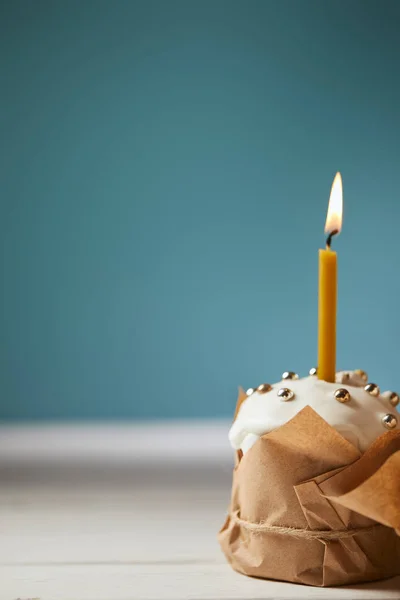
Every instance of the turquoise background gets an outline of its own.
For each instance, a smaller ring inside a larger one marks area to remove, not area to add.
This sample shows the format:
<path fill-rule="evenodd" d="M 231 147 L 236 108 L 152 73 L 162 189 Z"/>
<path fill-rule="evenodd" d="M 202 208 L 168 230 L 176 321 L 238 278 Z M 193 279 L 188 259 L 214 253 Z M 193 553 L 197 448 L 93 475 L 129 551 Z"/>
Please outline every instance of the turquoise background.
<path fill-rule="evenodd" d="M 305 374 L 316 361 L 317 321 L 317 251 L 324 243 L 323 230 L 331 182 L 337 169 L 342 172 L 345 192 L 344 232 L 334 243 L 339 255 L 338 367 L 363 367 L 382 388 L 400 389 L 399 350 L 400 244 L 399 164 L 400 124 L 399 42 L 400 3 L 388 1 L 243 1 L 34 1 L 0 2 L 1 107 L 0 116 L 1 362 L 1 419 L 214 417 L 233 414 L 237 386 L 277 380 L 286 368 Z"/>

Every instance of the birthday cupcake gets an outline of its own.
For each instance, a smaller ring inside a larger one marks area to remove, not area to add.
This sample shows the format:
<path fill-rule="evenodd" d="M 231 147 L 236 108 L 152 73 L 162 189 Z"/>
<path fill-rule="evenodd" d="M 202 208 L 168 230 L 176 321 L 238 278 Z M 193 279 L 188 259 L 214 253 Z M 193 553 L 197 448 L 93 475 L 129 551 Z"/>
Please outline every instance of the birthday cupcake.
<path fill-rule="evenodd" d="M 377 385 L 366 381 L 366 373 L 359 371 L 337 373 L 335 384 L 321 381 L 314 375 L 300 379 L 294 373 L 286 372 L 282 381 L 271 385 L 264 383 L 239 394 L 236 418 L 228 435 L 236 453 L 231 502 L 227 518 L 219 534 L 219 540 L 223 551 L 234 569 L 246 575 L 318 586 L 330 586 L 377 580 L 400 574 L 400 480 L 400 430 L 395 406 L 399 403 L 399 395 L 390 391 L 381 393 Z"/>
<path fill-rule="evenodd" d="M 340 232 L 342 211 L 342 180 L 338 173 L 332 187 L 326 226 L 327 248 L 319 252 L 319 314 L 318 369 L 312 369 L 309 376 L 300 379 L 294 372 L 285 371 L 280 382 L 274 384 L 264 383 L 245 392 L 240 388 L 234 422 L 228 435 L 236 456 L 230 505 L 225 523 L 219 533 L 219 540 L 223 551 L 234 569 L 246 575 L 318 586 L 334 586 L 382 579 L 400 574 L 400 430 L 397 409 L 400 397 L 393 391 L 382 392 L 361 370 L 336 372 L 336 328 L 337 256 L 331 249 L 332 237 Z"/>

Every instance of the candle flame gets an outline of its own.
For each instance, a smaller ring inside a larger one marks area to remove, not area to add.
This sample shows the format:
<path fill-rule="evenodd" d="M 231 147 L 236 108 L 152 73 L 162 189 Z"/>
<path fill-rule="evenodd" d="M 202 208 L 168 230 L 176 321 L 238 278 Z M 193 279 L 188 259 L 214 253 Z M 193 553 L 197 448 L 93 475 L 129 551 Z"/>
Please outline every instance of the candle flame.
<path fill-rule="evenodd" d="M 328 234 L 335 232 L 339 234 L 341 230 L 342 226 L 343 204 L 343 191 L 342 178 L 340 172 L 337 172 L 333 181 L 330 196 L 325 227 L 325 233 Z"/>

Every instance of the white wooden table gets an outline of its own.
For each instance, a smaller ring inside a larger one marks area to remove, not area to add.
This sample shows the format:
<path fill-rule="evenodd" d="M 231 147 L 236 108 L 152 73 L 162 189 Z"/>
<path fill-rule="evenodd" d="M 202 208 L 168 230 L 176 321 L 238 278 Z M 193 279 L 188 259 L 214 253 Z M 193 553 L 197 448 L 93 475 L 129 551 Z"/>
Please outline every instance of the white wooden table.
<path fill-rule="evenodd" d="M 0 427 L 0 600 L 76 600 L 285 599 L 396 599 L 400 599 L 400 578 L 383 582 L 349 588 L 323 589 L 246 578 L 233 572 L 226 564 L 216 541 L 216 533 L 223 520 L 229 496 L 231 469 L 231 454 L 226 441 L 227 423 L 205 423 L 201 425 L 152 425 Z"/>

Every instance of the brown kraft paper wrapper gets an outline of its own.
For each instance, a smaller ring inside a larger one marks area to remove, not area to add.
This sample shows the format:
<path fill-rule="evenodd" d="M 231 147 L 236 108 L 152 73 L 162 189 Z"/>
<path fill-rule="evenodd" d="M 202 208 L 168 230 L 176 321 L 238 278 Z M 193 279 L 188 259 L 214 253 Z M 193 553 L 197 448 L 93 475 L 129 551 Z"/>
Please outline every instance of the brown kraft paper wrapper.
<path fill-rule="evenodd" d="M 223 552 L 233 568 L 245 575 L 324 587 L 377 580 L 400 574 L 400 538 L 395 532 L 400 529 L 400 431 L 383 433 L 363 455 L 311 408 L 307 406 L 286 424 L 260 438 L 244 456 L 238 451 L 233 476 L 232 497 L 228 516 L 218 536 Z M 238 405 L 244 397 L 240 392 Z"/>

